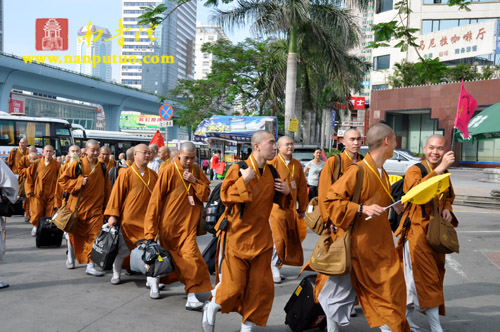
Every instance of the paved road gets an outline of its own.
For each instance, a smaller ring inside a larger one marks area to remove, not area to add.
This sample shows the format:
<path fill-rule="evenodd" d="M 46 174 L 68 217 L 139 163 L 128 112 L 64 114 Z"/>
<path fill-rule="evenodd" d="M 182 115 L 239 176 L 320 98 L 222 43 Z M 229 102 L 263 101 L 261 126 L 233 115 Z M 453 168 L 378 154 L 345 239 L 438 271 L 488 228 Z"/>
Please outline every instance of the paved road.
<path fill-rule="evenodd" d="M 158 300 L 152 300 L 144 286 L 145 280 L 140 276 L 124 276 L 124 284 L 116 286 L 110 284 L 110 274 L 100 278 L 85 275 L 85 268 L 82 264 L 74 270 L 67 270 L 64 263 L 65 259 L 64 241 L 62 248 L 37 249 L 30 234 L 31 227 L 20 218 L 8 218 L 7 231 L 7 253 L 0 267 L 0 280 L 9 282 L 11 287 L 0 290 L 0 331 L 196 331 L 200 331 L 201 314 L 184 310 L 185 298 L 183 287 L 178 283 L 169 285 Z M 481 331 L 499 331 L 500 319 L 500 232 L 499 226 L 500 212 L 492 210 L 456 207 L 457 216 L 461 222 L 459 234 L 461 245 L 461 253 L 448 256 L 445 284 L 445 294 L 448 316 L 441 318 L 444 331 L 462 332 Z M 297 278 L 298 268 L 284 266 L 283 274 L 288 278 L 275 288 L 275 298 L 267 329 L 256 327 L 255 331 L 290 331 L 284 324 L 284 314 L 283 307 L 299 282 Z M 238 331 L 240 326 L 240 315 L 234 314 L 218 315 L 216 325 L 217 331 Z M 366 331 L 370 330 L 359 306 L 358 317 L 352 319 L 351 325 L 341 331 Z M 318 235 L 309 233 L 304 243 L 305 257 L 309 257 Z M 210 241 L 209 235 L 198 238 L 201 250 Z M 416 314 L 416 322 L 425 327 L 428 323 L 423 315 Z"/>

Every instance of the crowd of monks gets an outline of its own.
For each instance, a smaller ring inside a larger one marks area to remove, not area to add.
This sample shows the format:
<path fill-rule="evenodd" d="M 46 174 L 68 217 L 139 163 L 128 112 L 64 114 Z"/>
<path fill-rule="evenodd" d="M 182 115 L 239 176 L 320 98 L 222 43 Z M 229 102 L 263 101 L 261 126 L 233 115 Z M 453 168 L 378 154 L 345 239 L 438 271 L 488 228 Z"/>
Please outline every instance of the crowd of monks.
<path fill-rule="evenodd" d="M 71 146 L 66 157 L 59 161 L 54 158 L 54 147 L 46 145 L 40 158 L 35 147 L 28 147 L 26 139 L 21 139 L 18 148 L 12 149 L 7 164 L 18 175 L 19 195 L 25 198 L 26 219 L 33 224 L 32 235 L 36 234 L 40 218 L 51 216 L 64 205 L 73 211 L 78 210 L 77 231 L 65 235 L 67 244 L 66 268 L 74 269 L 76 263 L 87 265 L 85 273 L 95 276 L 103 276 L 90 259 L 92 245 L 102 228 L 116 228 L 119 235 L 119 250 L 113 265 L 111 285 L 122 284 L 122 267 L 128 264 L 126 259 L 139 240 L 157 241 L 172 254 L 175 271 L 166 277 L 147 277 L 146 283 L 152 299 L 158 299 L 163 285 L 179 281 L 184 284 L 188 310 L 203 310 L 202 331 L 214 331 L 216 312 L 237 312 L 242 316 L 241 331 L 251 331 L 254 325 L 265 326 L 272 307 L 274 295 L 274 284 L 283 281 L 279 270 L 283 265 L 302 266 L 307 269 L 301 244 L 307 232 L 303 219 L 308 206 L 308 193 L 306 179 L 300 162 L 293 158 L 294 144 L 291 138 L 284 136 L 276 142 L 273 135 L 265 131 L 258 131 L 251 137 L 252 152 L 246 161 L 230 167 L 222 184 L 220 195 L 226 209 L 216 226 L 218 238 L 215 286 L 211 283 L 208 269 L 197 244 L 204 204 L 210 195 L 210 182 L 196 161 L 196 148 L 192 142 L 184 142 L 179 150 L 171 153 L 167 147 L 140 144 L 129 149 L 115 161 L 109 148 L 93 140 L 87 141 L 85 147 Z M 446 194 L 423 206 L 410 206 L 404 213 L 412 222 L 400 226 L 395 235 L 401 235 L 395 248 L 386 208 L 392 201 L 390 180 L 382 165 L 391 157 L 396 146 L 396 138 L 391 128 L 381 123 L 370 127 L 366 137 L 370 152 L 363 158 L 358 152 L 361 145 L 361 134 L 355 129 L 348 130 L 344 137 L 345 150 L 338 157 L 330 157 L 322 170 L 318 186 L 318 202 L 322 220 L 334 239 L 340 236 L 352 225 L 352 270 L 348 275 L 332 276 L 318 274 L 314 291 L 314 299 L 320 303 L 326 314 L 328 331 L 333 332 L 348 324 L 355 311 L 354 306 L 359 302 L 370 326 L 379 327 L 381 331 L 426 331 L 411 320 L 415 310 L 427 313 L 432 332 L 442 331 L 438 314 L 444 315 L 444 255 L 433 252 L 425 240 L 433 203 L 443 218 L 452 221 L 451 206 L 454 196 L 452 188 Z M 442 135 L 433 135 L 427 141 L 423 163 L 428 172 L 424 177 L 418 166 L 410 167 L 404 181 L 405 191 L 433 176 L 445 173 L 454 161 L 453 152 L 446 152 L 446 141 Z M 363 172 L 360 202 L 352 202 L 358 172 Z M 210 291 L 212 300 L 202 303 L 195 294 Z M 109 178 L 114 169 L 118 175 L 112 186 Z M 356 162 L 360 167 L 348 167 Z"/>

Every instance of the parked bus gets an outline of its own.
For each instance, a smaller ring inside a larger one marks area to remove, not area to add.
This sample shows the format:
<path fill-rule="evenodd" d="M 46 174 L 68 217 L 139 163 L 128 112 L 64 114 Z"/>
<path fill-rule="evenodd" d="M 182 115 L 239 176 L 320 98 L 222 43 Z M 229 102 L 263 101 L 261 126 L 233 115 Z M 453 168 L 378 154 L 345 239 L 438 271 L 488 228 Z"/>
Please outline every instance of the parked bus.
<path fill-rule="evenodd" d="M 116 157 L 121 153 L 125 153 L 129 148 L 138 144 L 144 144 L 149 145 L 151 138 L 141 136 L 123 132 L 92 130 L 87 130 L 79 125 L 73 124 L 73 135 L 75 144 L 81 147 L 84 147 L 86 142 L 90 139 L 97 140 L 101 146 L 109 146 L 112 154 Z"/>
<path fill-rule="evenodd" d="M 0 157 L 7 158 L 12 148 L 17 147 L 21 138 L 26 138 L 28 142 L 28 146 L 36 146 L 40 153 L 45 145 L 51 145 L 54 147 L 56 156 L 67 155 L 69 147 L 73 144 L 73 140 L 70 123 L 62 119 L 48 118 L 39 118 L 14 115 L 10 115 L 4 112 L 0 112 Z"/>

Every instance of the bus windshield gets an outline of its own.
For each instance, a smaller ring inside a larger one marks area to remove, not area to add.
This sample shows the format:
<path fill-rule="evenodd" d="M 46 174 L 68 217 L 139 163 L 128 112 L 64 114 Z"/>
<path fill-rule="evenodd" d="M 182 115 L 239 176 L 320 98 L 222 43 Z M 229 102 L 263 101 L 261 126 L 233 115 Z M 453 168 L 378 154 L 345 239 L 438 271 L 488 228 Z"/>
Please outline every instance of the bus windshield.
<path fill-rule="evenodd" d="M 46 145 L 52 145 L 57 156 L 67 154 L 69 147 L 73 142 L 71 133 L 69 129 L 69 124 L 59 121 L 54 121 L 42 118 L 34 120 L 18 117 L 10 116 L 0 117 L 0 157 L 7 157 L 11 149 L 18 146 L 21 138 L 26 138 L 28 142 L 28 146 L 34 146 L 41 150 Z"/>

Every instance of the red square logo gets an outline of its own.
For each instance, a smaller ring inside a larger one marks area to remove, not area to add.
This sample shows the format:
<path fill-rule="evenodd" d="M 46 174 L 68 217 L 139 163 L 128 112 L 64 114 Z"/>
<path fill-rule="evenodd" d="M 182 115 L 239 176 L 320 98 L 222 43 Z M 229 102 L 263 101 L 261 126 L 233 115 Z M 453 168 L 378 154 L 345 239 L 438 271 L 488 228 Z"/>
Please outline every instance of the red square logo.
<path fill-rule="evenodd" d="M 64 51 L 68 49 L 68 19 L 62 18 L 45 18 L 43 19 L 36 19 L 36 43 L 35 47 L 37 51 Z"/>

